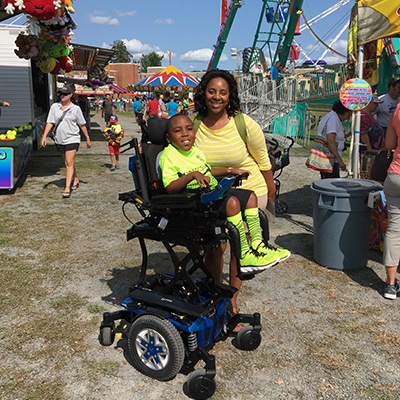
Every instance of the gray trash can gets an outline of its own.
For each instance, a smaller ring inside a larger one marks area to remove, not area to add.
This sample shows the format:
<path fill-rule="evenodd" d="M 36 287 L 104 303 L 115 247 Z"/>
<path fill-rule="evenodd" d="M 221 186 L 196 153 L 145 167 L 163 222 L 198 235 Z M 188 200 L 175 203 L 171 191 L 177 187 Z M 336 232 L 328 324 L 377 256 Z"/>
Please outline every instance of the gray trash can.
<path fill-rule="evenodd" d="M 311 186 L 312 192 L 314 236 L 314 259 L 319 264 L 331 268 L 341 270 L 351 270 L 363 268 L 367 265 L 371 209 L 368 206 L 368 197 L 370 192 L 381 190 L 382 186 L 378 183 L 373 181 L 360 179 L 335 178 L 315 181 Z"/>

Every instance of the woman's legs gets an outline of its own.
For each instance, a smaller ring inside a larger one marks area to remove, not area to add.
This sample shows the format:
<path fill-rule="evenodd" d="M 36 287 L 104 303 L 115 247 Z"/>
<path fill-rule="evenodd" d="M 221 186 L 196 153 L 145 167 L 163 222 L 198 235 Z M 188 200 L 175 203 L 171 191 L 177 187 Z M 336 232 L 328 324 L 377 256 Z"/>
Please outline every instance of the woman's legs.
<path fill-rule="evenodd" d="M 384 190 L 386 198 L 388 211 L 388 227 L 385 236 L 383 252 L 383 262 L 385 266 L 387 277 L 384 292 L 384 298 L 395 299 L 397 296 L 396 273 L 400 258 L 400 175 L 394 174 L 388 174 L 384 184 Z"/>
<path fill-rule="evenodd" d="M 76 172 L 74 162 L 74 158 L 77 150 L 69 150 L 62 154 L 65 163 L 66 169 L 66 181 L 64 193 L 70 193 L 70 187 L 73 183 L 77 183 L 78 181 L 76 174 Z"/>
<path fill-rule="evenodd" d="M 332 173 L 324 172 L 320 171 L 321 179 L 335 178 L 339 178 L 340 177 L 339 166 L 338 168 L 338 163 L 334 163 L 333 169 Z"/>

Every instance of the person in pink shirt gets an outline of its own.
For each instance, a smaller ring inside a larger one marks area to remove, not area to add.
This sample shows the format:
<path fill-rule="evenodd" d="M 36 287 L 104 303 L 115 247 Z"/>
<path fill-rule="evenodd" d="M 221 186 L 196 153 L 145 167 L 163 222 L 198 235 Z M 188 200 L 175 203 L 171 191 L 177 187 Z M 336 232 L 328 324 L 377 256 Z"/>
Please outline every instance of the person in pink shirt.
<path fill-rule="evenodd" d="M 388 213 L 388 226 L 384 241 L 383 256 L 383 260 L 386 270 L 387 276 L 383 294 L 384 298 L 394 300 L 399 295 L 400 291 L 399 281 L 395 278 L 400 259 L 400 103 L 396 108 L 389 121 L 386 136 L 386 148 L 389 150 L 394 150 L 393 159 L 389 167 L 387 176 L 384 183 L 384 191 L 386 198 Z"/>

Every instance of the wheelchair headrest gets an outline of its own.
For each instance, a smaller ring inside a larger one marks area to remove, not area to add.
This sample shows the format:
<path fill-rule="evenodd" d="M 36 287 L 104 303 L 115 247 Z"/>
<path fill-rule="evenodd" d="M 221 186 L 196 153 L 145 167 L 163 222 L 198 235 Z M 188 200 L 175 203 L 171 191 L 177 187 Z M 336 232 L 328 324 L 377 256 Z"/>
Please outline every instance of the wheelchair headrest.
<path fill-rule="evenodd" d="M 167 122 L 168 120 L 164 118 L 151 118 L 147 121 L 148 131 L 148 139 L 149 139 L 151 143 L 160 145 L 165 144 L 165 134 Z"/>

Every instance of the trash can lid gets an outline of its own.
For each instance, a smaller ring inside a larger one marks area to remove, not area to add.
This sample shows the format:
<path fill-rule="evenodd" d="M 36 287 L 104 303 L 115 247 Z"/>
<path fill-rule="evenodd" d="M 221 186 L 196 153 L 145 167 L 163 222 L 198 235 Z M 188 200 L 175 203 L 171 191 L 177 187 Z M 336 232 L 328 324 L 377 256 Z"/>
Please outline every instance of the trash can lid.
<path fill-rule="evenodd" d="M 377 190 L 382 190 L 382 185 L 375 181 L 360 179 L 336 178 L 330 178 L 328 179 L 323 179 L 316 181 L 312 182 L 312 189 L 323 191 L 332 194 L 356 196 L 360 196 L 365 195 L 372 191 Z"/>

